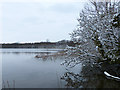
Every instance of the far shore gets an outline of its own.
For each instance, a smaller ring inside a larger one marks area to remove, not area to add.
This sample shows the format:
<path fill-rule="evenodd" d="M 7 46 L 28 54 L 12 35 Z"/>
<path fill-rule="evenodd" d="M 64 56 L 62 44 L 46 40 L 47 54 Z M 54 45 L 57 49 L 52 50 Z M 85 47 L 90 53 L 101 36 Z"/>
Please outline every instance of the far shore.
<path fill-rule="evenodd" d="M 64 48 L 68 45 L 69 46 L 75 46 L 75 44 L 71 41 L 65 40 L 61 40 L 63 41 L 53 42 L 43 42 L 29 43 L 6 43 L 0 44 L 0 48 Z"/>

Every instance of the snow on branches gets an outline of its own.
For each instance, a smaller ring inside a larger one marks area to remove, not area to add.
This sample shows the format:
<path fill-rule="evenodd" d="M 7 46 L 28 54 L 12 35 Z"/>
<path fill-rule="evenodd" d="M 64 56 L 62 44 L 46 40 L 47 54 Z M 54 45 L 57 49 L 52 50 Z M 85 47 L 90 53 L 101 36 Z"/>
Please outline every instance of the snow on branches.
<path fill-rule="evenodd" d="M 114 27 L 113 23 L 115 18 L 115 16 L 119 14 L 118 11 L 120 4 L 120 2 L 99 2 L 91 1 L 89 5 L 88 5 L 81 11 L 80 16 L 78 20 L 79 24 L 77 30 L 74 30 L 70 35 L 73 42 L 76 43 L 76 46 L 71 48 L 68 47 L 66 52 L 69 60 L 66 60 L 65 63 L 69 65 L 74 66 L 82 61 L 87 60 L 91 62 L 92 61 L 98 61 L 98 57 L 100 62 L 107 61 L 110 63 L 120 63 L 120 40 L 119 42 L 120 37 L 119 35 L 120 31 L 120 27 Z"/>

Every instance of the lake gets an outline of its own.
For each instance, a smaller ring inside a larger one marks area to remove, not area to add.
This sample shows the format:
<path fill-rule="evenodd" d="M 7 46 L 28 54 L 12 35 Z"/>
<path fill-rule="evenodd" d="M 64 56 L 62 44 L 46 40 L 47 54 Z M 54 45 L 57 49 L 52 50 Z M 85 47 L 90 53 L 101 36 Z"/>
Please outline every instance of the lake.
<path fill-rule="evenodd" d="M 5 88 L 70 88 L 68 87 L 80 88 L 84 87 L 85 88 L 119 88 L 120 86 L 120 82 L 118 81 L 107 79 L 104 75 L 102 76 L 96 76 L 88 77 L 84 79 L 81 76 L 81 72 L 82 66 L 81 64 L 76 66 L 77 67 L 71 68 L 66 67 L 63 65 L 60 64 L 65 60 L 65 57 L 60 56 L 56 58 L 56 57 L 44 59 L 40 58 L 35 58 L 36 55 L 53 54 L 57 52 L 63 50 L 61 49 L 3 49 L 1 50 L 0 48 L 0 54 L 2 54 L 2 82 L 3 80 L 2 87 Z"/>
<path fill-rule="evenodd" d="M 2 49 L 1 51 L 0 49 L 0 54 L 2 54 L 2 72 L 3 88 L 64 88 L 66 84 L 66 82 L 65 80 L 61 80 L 61 77 L 68 71 L 65 66 L 61 65 L 61 63 L 65 60 L 64 57 L 52 58 L 53 59 L 48 58 L 48 59 L 35 58 L 36 55 L 42 54 L 46 54 L 55 53 L 61 50 L 62 49 Z M 81 68 L 79 65 L 78 67 L 69 69 L 69 71 L 74 71 L 76 73 L 80 73 Z"/>

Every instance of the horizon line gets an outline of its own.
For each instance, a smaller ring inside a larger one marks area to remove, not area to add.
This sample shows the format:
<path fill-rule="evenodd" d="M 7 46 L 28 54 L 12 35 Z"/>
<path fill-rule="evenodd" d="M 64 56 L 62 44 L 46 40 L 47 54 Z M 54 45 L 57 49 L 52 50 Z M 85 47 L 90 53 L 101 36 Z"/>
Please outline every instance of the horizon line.
<path fill-rule="evenodd" d="M 19 44 L 22 43 L 34 43 L 47 42 L 57 42 L 65 40 L 66 41 L 72 41 L 70 40 L 63 39 L 63 40 L 51 41 L 34 41 L 22 42 L 0 42 L 0 44 L 6 44 L 19 43 Z"/>

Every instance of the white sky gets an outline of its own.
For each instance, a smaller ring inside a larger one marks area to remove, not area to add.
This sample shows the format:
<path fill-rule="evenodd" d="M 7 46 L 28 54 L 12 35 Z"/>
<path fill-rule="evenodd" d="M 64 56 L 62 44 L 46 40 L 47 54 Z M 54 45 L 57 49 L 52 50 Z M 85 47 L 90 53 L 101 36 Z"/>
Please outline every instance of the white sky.
<path fill-rule="evenodd" d="M 69 3 L 68 0 L 64 1 L 60 0 L 54 0 L 50 1 L 46 0 L 44 2 L 40 0 L 34 0 L 34 3 L 33 0 L 24 0 L 19 1 L 9 0 L 2 0 L 5 2 L 2 2 L 2 43 L 11 42 L 37 42 L 46 41 L 46 39 L 49 39 L 51 41 L 57 41 L 65 39 L 70 39 L 69 33 L 73 31 L 76 27 L 78 23 L 77 20 L 78 17 L 79 19 L 79 13 L 83 7 L 85 3 L 86 2 L 81 2 L 81 0 L 69 0 Z"/>
<path fill-rule="evenodd" d="M 89 0 L 0 0 L 0 2 L 56 2 L 54 3 L 58 2 L 56 3 L 61 2 L 87 2 Z"/>

